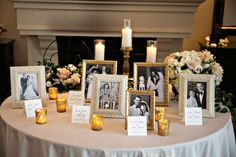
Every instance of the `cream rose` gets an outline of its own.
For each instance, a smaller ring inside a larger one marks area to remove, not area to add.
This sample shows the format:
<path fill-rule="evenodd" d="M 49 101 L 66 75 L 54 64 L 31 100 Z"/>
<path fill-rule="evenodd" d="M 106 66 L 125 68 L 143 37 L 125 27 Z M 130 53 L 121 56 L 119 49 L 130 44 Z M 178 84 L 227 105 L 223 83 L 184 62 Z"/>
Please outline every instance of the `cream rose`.
<path fill-rule="evenodd" d="M 214 75 L 215 73 L 216 79 L 217 80 L 222 81 L 223 74 L 223 70 L 219 63 L 215 63 L 212 67 L 212 71 Z"/>
<path fill-rule="evenodd" d="M 203 68 L 201 65 L 198 65 L 193 69 L 195 73 L 196 72 L 198 74 L 200 74 L 202 72 Z"/>
<path fill-rule="evenodd" d="M 47 87 L 51 87 L 52 85 L 51 81 L 47 81 L 46 84 Z"/>
<path fill-rule="evenodd" d="M 187 67 L 192 70 L 198 65 L 197 62 L 193 61 L 195 60 L 191 60 L 187 62 Z"/>

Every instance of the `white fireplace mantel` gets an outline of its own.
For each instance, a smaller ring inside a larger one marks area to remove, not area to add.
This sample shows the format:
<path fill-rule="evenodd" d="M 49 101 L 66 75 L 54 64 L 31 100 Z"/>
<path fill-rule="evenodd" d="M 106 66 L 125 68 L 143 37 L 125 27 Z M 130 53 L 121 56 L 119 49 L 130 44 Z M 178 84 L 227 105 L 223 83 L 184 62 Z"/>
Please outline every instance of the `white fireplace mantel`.
<path fill-rule="evenodd" d="M 149 1 L 141 0 L 72 0 L 12 0 L 13 4 L 17 11 L 17 28 L 20 34 L 28 36 L 28 64 L 32 65 L 36 63 L 34 58 L 42 56 L 41 52 L 50 41 L 57 35 L 72 36 L 112 36 L 117 37 L 121 36 L 121 30 L 123 26 L 123 19 L 131 19 L 131 25 L 134 37 L 155 37 L 159 39 L 159 44 L 162 43 L 167 46 L 165 48 L 160 45 L 162 53 L 180 49 L 182 45 L 182 39 L 191 35 L 192 31 L 194 13 L 196 9 L 204 0 L 147 0 Z"/>

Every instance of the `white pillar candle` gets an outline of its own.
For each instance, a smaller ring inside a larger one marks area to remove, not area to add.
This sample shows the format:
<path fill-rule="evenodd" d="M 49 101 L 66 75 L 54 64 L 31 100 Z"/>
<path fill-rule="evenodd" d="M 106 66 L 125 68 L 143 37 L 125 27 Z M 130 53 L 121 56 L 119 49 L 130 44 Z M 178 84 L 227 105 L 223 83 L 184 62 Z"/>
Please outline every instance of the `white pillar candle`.
<path fill-rule="evenodd" d="M 154 41 L 150 40 L 147 42 L 147 50 L 146 48 L 147 52 L 146 61 L 147 62 L 155 63 L 156 61 L 157 55 L 157 51 L 156 42 L 158 41 Z"/>
<path fill-rule="evenodd" d="M 105 47 L 104 40 L 95 40 L 95 60 L 104 60 Z"/>
<path fill-rule="evenodd" d="M 157 48 L 152 45 L 149 47 L 147 47 L 147 57 L 146 62 L 152 62 L 152 63 L 156 62 L 156 50 Z"/>
<path fill-rule="evenodd" d="M 124 22 L 124 28 L 122 30 L 122 43 L 121 47 L 124 48 L 132 47 L 132 29 L 130 27 L 130 21 L 129 19 L 125 19 Z"/>

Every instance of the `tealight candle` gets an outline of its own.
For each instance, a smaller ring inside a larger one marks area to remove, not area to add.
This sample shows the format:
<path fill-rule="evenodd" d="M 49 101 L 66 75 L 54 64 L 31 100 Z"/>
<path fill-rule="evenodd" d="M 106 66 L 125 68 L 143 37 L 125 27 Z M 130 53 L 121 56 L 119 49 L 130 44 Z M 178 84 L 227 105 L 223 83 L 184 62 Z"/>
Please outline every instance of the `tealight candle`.
<path fill-rule="evenodd" d="M 47 122 L 47 109 L 41 108 L 39 108 L 35 110 L 36 119 L 36 123 L 39 124 L 43 124 Z"/>
<path fill-rule="evenodd" d="M 158 125 L 158 135 L 162 136 L 166 136 L 169 135 L 169 129 L 170 121 L 165 119 L 161 119 L 163 120 L 159 120 Z"/>
<path fill-rule="evenodd" d="M 91 129 L 95 131 L 99 131 L 102 130 L 103 125 L 102 120 L 102 115 L 98 114 L 94 114 L 92 117 L 91 122 Z"/>
<path fill-rule="evenodd" d="M 105 46 L 105 40 L 98 39 L 94 41 L 95 45 L 95 60 L 104 60 Z"/>
<path fill-rule="evenodd" d="M 146 62 L 156 63 L 154 62 L 156 62 L 157 48 L 157 41 L 152 40 L 148 40 L 147 43 L 147 51 Z"/>
<path fill-rule="evenodd" d="M 57 98 L 56 101 L 56 105 L 58 113 L 59 112 L 65 112 L 66 110 L 66 99 L 64 98 Z"/>
<path fill-rule="evenodd" d="M 165 119 L 166 109 L 165 107 L 156 107 L 155 120 L 156 121 L 158 121 L 162 119 Z"/>
<path fill-rule="evenodd" d="M 130 19 L 124 19 L 124 28 L 122 30 L 122 43 L 121 47 L 124 48 L 131 48 L 132 46 L 132 29 L 130 27 Z"/>
<path fill-rule="evenodd" d="M 48 89 L 49 99 L 52 100 L 56 100 L 58 96 L 58 91 L 57 87 L 51 87 Z"/>

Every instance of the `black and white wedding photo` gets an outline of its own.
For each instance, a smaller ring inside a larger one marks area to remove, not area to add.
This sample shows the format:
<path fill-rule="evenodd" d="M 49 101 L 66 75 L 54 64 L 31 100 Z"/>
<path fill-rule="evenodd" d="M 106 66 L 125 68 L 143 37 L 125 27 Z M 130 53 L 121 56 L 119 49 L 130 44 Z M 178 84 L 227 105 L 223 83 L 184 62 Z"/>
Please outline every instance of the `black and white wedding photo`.
<path fill-rule="evenodd" d="M 99 103 L 99 109 L 104 109 L 117 110 L 118 108 L 119 89 L 119 82 L 101 82 L 100 90 Z"/>
<path fill-rule="evenodd" d="M 188 85 L 187 94 L 188 92 L 187 101 L 187 107 L 201 107 L 202 109 L 206 109 L 206 94 L 207 96 L 206 90 L 207 92 L 206 86 L 206 82 L 200 82 L 188 81 Z"/>
<path fill-rule="evenodd" d="M 167 68 L 165 64 L 157 63 L 140 63 L 136 62 L 135 64 L 134 62 L 134 88 L 143 91 L 155 91 L 155 100 L 157 104 L 167 104 L 168 100 L 168 75 Z"/>
<path fill-rule="evenodd" d="M 37 75 L 32 73 L 22 73 L 24 74 L 19 74 L 18 77 L 20 79 L 18 79 L 20 90 L 20 100 L 30 100 L 39 98 L 38 90 L 37 79 Z"/>

